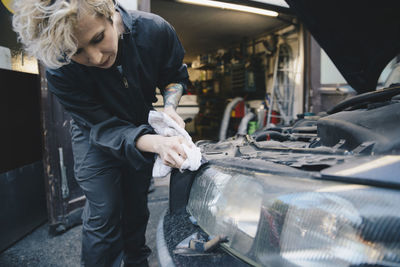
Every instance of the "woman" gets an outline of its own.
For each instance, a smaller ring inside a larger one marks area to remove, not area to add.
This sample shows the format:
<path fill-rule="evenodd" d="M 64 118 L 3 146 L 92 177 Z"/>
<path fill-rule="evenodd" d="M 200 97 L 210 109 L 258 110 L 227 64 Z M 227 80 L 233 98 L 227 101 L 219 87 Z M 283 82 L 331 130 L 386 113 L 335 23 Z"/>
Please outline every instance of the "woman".
<path fill-rule="evenodd" d="M 164 163 L 172 167 L 179 168 L 186 157 L 181 145 L 186 140 L 178 137 L 165 137 L 156 135 L 146 120 L 155 98 L 155 88 L 159 87 L 164 97 L 165 112 L 184 128 L 184 123 L 175 111 L 178 102 L 186 87 L 188 76 L 186 66 L 182 63 L 184 51 L 174 30 L 165 20 L 153 14 L 136 11 L 126 11 L 112 0 L 16 0 L 14 10 L 13 27 L 28 52 L 35 56 L 47 67 L 46 74 L 49 89 L 72 116 L 71 129 L 75 176 L 87 199 L 83 214 L 82 255 L 82 266 L 119 266 L 123 257 L 125 266 L 146 266 L 150 250 L 145 244 L 145 232 L 149 214 L 147 206 L 147 195 L 155 153 L 160 155 Z"/>

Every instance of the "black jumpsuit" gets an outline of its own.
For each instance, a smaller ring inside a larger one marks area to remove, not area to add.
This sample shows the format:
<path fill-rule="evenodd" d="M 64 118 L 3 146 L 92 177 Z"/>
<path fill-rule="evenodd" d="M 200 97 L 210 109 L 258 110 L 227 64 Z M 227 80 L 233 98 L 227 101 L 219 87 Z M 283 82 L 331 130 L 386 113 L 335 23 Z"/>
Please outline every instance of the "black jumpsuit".
<path fill-rule="evenodd" d="M 126 31 L 119 42 L 118 61 L 109 69 L 84 66 L 73 62 L 58 69 L 46 69 L 46 75 L 49 89 L 72 116 L 71 129 L 75 177 L 87 199 L 83 214 L 82 266 L 119 266 L 123 257 L 125 263 L 136 265 L 144 263 L 151 250 L 145 245 L 145 232 L 149 214 L 147 206 L 147 191 L 149 186 L 154 158 L 154 154 L 139 151 L 136 147 L 136 141 L 140 135 L 154 133 L 147 121 L 149 111 L 153 109 L 152 103 L 156 101 L 155 92 L 156 86 L 162 91 L 169 83 L 181 83 L 185 89 L 188 79 L 187 66 L 183 64 L 184 50 L 172 26 L 160 17 L 154 14 L 137 11 L 127 11 L 117 5 L 117 10 L 121 14 Z"/>

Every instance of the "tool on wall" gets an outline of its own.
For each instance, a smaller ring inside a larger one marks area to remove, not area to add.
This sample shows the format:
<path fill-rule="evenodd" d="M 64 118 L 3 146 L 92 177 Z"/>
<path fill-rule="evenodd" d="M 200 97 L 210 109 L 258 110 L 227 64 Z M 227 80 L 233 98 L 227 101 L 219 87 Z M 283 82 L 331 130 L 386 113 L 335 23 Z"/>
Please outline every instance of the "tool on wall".
<path fill-rule="evenodd" d="M 270 127 L 273 118 L 280 118 L 282 123 L 288 126 L 293 119 L 293 113 L 294 91 L 295 86 L 294 81 L 294 72 L 295 70 L 292 57 L 291 48 L 282 38 L 278 38 L 277 46 L 274 57 L 274 67 L 272 85 L 272 89 L 268 112 L 267 123 L 267 128 Z M 277 108 L 280 114 L 274 114 L 273 110 L 276 105 Z"/>

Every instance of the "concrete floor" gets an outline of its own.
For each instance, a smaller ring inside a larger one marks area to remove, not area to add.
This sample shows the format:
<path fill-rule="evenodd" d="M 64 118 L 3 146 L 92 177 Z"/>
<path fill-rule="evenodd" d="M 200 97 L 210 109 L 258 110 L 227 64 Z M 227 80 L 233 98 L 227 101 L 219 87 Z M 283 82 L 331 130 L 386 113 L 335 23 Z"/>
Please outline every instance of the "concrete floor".
<path fill-rule="evenodd" d="M 70 267 L 79 266 L 80 261 L 81 239 L 81 225 L 77 226 L 58 236 L 50 236 L 48 233 L 48 225 L 44 224 L 0 254 L 0 266 L 9 267 L 17 267 L 27 266 L 44 267 L 48 266 L 57 267 Z M 155 179 L 155 191 L 149 195 L 149 202 L 150 218 L 146 233 L 147 245 L 151 248 L 153 252 L 149 258 L 149 265 L 152 267 L 158 266 L 156 246 L 156 233 L 158 222 L 162 213 L 168 207 L 169 181 L 169 177 L 164 178 Z"/>

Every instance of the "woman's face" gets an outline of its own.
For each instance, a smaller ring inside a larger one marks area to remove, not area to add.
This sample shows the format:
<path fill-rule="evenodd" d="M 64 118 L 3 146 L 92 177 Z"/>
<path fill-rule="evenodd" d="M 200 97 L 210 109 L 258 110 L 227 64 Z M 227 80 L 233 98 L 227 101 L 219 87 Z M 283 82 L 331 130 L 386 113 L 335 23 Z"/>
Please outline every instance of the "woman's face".
<path fill-rule="evenodd" d="M 78 22 L 78 24 L 74 33 L 78 43 L 78 49 L 74 56 L 71 59 L 76 62 L 86 66 L 103 68 L 105 69 L 111 67 L 115 62 L 118 50 L 118 40 L 119 36 L 118 23 L 113 23 L 104 17 L 99 17 L 91 15 L 85 15 Z M 121 20 L 117 20 L 113 19 L 114 22 L 118 22 Z M 119 16 L 119 13 L 115 13 Z"/>

